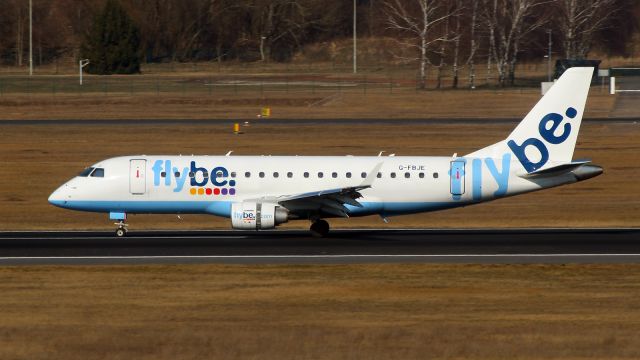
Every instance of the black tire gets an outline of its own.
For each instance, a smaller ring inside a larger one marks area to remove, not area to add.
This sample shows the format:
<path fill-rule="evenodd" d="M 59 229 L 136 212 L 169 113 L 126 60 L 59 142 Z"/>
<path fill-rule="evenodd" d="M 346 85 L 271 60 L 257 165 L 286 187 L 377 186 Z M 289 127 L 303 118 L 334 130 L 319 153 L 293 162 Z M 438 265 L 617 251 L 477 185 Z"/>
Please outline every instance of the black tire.
<path fill-rule="evenodd" d="M 123 228 L 118 228 L 117 230 L 116 228 L 115 235 L 118 237 L 124 237 L 126 234 L 126 230 Z"/>
<path fill-rule="evenodd" d="M 313 237 L 325 237 L 329 234 L 330 227 L 327 221 L 320 219 L 314 222 L 313 222 L 311 226 L 310 227 L 310 231 Z"/>

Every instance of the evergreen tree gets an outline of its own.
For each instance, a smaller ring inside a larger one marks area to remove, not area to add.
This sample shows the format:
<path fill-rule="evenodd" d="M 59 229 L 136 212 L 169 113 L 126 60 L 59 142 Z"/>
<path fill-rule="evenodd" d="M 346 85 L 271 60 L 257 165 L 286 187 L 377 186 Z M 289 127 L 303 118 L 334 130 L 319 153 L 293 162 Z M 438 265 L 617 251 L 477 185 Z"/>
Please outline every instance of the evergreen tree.
<path fill-rule="evenodd" d="M 88 73 L 97 74 L 131 74 L 140 72 L 140 58 L 139 54 L 140 42 L 139 31 L 125 10 L 117 0 L 107 0 L 103 11 L 96 16 L 91 29 L 81 47 L 81 56 L 90 60 L 90 64 L 86 68 Z"/>

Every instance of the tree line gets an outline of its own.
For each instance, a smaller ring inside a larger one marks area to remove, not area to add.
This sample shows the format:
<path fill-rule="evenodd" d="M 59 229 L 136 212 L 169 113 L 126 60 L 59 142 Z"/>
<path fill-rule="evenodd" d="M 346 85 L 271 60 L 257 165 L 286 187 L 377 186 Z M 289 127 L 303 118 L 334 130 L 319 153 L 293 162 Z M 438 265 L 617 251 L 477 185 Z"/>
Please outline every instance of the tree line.
<path fill-rule="evenodd" d="M 120 16 L 129 19 L 127 47 L 135 46 L 132 54 L 126 49 L 121 51 L 143 62 L 192 61 L 287 61 L 310 44 L 352 37 L 353 2 L 349 0 L 337 1 L 313 0 L 59 0 L 53 1 L 33 0 L 33 34 L 36 63 L 47 63 L 64 56 L 76 58 L 91 51 L 91 43 L 106 36 L 100 32 L 116 31 Z M 421 86 L 425 85 L 427 68 L 437 68 L 436 81 L 440 85 L 444 69 L 452 69 L 455 87 L 459 85 L 460 69 L 468 71 L 469 86 L 473 86 L 475 66 L 481 63 L 493 72 L 501 85 L 514 83 L 516 63 L 521 59 L 542 57 L 551 39 L 555 56 L 574 59 L 585 59 L 596 48 L 606 53 L 624 55 L 633 49 L 626 48 L 638 27 L 640 0 L 356 0 L 358 37 L 391 37 L 397 44 L 397 49 L 392 49 L 398 61 L 416 63 Z M 5 64 L 26 65 L 28 46 L 28 2 L 24 0 L 3 0 L 0 15 L 0 60 Z M 122 8 L 108 17 L 104 16 L 109 6 Z M 105 50 L 102 54 L 114 54 Z"/>

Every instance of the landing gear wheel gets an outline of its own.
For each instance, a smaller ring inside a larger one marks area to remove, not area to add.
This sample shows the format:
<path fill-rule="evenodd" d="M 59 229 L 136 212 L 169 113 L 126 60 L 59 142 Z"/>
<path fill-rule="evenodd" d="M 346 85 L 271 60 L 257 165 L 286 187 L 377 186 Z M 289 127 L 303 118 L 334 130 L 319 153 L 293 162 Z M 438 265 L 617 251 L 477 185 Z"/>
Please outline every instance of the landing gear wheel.
<path fill-rule="evenodd" d="M 327 221 L 320 219 L 312 223 L 310 227 L 310 231 L 313 237 L 325 237 L 329 234 L 330 227 Z"/>
<path fill-rule="evenodd" d="M 118 237 L 125 237 L 128 231 L 127 227 L 129 225 L 122 221 L 122 220 L 114 224 L 118 227 L 117 228 L 114 234 Z"/>

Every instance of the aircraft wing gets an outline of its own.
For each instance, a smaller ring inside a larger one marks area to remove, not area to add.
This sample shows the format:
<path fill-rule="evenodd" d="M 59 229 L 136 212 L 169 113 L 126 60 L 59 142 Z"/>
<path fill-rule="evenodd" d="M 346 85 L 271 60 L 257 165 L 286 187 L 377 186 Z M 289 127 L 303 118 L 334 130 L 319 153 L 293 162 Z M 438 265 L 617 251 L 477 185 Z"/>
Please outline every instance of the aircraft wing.
<path fill-rule="evenodd" d="M 383 164 L 381 161 L 370 171 L 364 181 L 359 185 L 340 188 L 328 189 L 289 195 L 262 198 L 259 200 L 276 202 L 289 210 L 290 212 L 302 215 L 307 215 L 311 213 L 318 213 L 321 215 L 327 215 L 341 217 L 348 217 L 348 208 L 344 205 L 349 205 L 362 208 L 362 204 L 356 200 L 362 197 L 361 191 L 372 187 L 374 180 Z"/>

